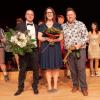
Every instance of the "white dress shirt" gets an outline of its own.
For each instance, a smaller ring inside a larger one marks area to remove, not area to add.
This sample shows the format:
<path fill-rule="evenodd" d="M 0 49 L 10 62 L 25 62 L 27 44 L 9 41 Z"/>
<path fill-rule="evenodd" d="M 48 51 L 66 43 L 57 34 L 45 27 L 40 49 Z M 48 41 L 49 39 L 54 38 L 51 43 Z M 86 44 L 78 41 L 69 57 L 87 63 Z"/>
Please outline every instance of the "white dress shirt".
<path fill-rule="evenodd" d="M 30 23 L 34 25 L 28 25 L 27 26 L 28 22 L 26 22 L 27 28 L 28 31 L 29 29 L 29 34 L 31 37 L 31 39 L 35 39 L 36 41 L 36 32 L 34 23 Z M 34 43 L 37 48 L 37 41 L 34 42 Z"/>

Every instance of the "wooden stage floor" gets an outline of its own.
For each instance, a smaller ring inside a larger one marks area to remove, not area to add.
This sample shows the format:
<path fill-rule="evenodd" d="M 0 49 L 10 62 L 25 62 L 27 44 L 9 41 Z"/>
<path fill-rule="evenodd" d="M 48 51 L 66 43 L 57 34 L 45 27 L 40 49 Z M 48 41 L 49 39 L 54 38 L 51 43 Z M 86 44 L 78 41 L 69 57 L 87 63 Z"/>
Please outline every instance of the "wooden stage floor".
<path fill-rule="evenodd" d="M 27 77 L 25 83 L 25 90 L 21 95 L 16 97 L 17 96 L 13 96 L 13 95 L 17 89 L 17 82 L 18 72 L 9 72 L 10 80 L 10 81 L 6 83 L 2 78 L 2 73 L 0 73 L 0 100 L 100 100 L 100 77 L 91 77 L 89 76 L 89 72 L 88 68 L 86 72 L 87 74 L 88 89 L 89 95 L 87 96 L 83 96 L 81 92 L 79 91 L 78 91 L 75 93 L 71 93 L 72 84 L 71 79 L 64 80 L 63 75 L 63 71 L 60 72 L 60 77 L 58 82 L 59 90 L 55 93 L 48 93 L 47 90 L 47 85 L 45 82 L 43 85 L 43 80 L 40 80 L 39 87 L 39 93 L 38 95 L 34 95 L 34 94 L 31 87 L 31 80 L 32 76 L 31 72 L 29 72 L 27 73 Z"/>

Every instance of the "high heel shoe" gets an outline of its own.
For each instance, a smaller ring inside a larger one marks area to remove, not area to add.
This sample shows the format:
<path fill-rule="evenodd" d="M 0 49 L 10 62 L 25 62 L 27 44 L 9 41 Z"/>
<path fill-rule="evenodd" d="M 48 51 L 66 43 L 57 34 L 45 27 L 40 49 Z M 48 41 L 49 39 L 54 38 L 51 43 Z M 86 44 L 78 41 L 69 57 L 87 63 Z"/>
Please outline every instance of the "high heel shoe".
<path fill-rule="evenodd" d="M 4 75 L 4 80 L 7 82 L 9 79 L 8 75 Z"/>
<path fill-rule="evenodd" d="M 99 72 L 95 72 L 95 75 L 98 77 L 100 77 L 100 76 Z"/>
<path fill-rule="evenodd" d="M 89 72 L 91 73 L 90 76 L 93 77 L 94 76 L 94 72 Z"/>

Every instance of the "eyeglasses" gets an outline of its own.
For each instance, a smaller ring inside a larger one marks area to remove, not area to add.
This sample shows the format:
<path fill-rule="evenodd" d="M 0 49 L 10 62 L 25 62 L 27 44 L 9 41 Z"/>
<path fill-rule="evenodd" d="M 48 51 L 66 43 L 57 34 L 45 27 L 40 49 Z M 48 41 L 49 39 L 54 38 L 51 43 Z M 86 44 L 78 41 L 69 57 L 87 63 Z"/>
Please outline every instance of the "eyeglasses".
<path fill-rule="evenodd" d="M 54 13 L 52 12 L 45 12 L 48 14 Z"/>

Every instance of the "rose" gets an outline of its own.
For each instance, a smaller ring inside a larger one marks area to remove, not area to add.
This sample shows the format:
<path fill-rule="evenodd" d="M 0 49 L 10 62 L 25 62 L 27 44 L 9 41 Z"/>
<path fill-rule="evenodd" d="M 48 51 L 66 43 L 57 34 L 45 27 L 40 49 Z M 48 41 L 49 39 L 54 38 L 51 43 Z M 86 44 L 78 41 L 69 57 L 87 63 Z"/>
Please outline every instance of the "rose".
<path fill-rule="evenodd" d="M 50 45 L 54 45 L 55 42 L 53 41 L 58 38 L 59 38 L 60 34 L 61 34 L 61 30 L 58 29 L 54 27 L 50 28 L 49 28 L 44 31 L 45 35 L 49 38 L 48 41 Z"/>

